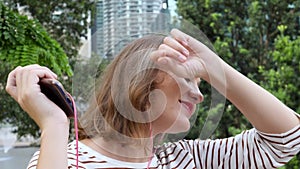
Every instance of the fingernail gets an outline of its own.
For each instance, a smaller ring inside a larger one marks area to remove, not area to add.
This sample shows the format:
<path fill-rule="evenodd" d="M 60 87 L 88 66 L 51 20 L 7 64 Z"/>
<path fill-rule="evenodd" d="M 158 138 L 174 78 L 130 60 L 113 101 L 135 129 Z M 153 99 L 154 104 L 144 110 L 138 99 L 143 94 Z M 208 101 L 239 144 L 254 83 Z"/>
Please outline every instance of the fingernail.
<path fill-rule="evenodd" d="M 188 43 L 186 41 L 182 41 L 182 43 L 184 46 L 188 46 Z"/>
<path fill-rule="evenodd" d="M 179 55 L 178 57 L 180 61 L 185 61 L 186 59 L 186 57 L 182 55 Z"/>
<path fill-rule="evenodd" d="M 187 50 L 183 50 L 183 52 L 187 57 L 189 55 L 189 51 Z"/>

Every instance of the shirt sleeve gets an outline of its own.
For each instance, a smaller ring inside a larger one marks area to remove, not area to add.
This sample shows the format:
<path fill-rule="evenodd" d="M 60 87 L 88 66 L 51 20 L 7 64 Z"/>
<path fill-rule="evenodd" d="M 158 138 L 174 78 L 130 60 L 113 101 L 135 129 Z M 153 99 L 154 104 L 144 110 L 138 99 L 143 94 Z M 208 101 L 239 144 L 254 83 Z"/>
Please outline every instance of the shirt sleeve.
<path fill-rule="evenodd" d="M 195 164 L 196 164 L 197 168 L 243 168 L 252 169 L 263 168 L 268 169 L 273 168 L 277 168 L 285 164 L 299 152 L 300 148 L 300 125 L 299 125 L 289 131 L 281 134 L 270 134 L 261 132 L 255 129 L 248 130 L 234 137 L 224 139 L 210 140 L 188 140 L 180 143 L 183 149 L 188 150 L 193 155 Z"/>
<path fill-rule="evenodd" d="M 36 151 L 38 152 L 35 152 L 28 164 L 28 165 L 26 169 L 36 169 L 39 155 L 40 151 Z"/>

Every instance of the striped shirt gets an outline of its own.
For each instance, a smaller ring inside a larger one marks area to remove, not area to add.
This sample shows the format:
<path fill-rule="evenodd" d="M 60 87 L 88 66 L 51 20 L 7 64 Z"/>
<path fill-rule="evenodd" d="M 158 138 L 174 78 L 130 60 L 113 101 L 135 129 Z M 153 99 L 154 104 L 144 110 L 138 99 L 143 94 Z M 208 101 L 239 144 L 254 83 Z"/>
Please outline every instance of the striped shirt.
<path fill-rule="evenodd" d="M 200 168 L 209 169 L 207 168 L 218 169 L 236 168 L 243 169 L 264 169 L 277 168 L 285 164 L 300 151 L 300 124 L 298 126 L 285 133 L 279 134 L 269 134 L 258 131 L 255 129 L 247 130 L 240 134 L 230 138 L 213 140 L 183 140 L 176 142 L 165 143 L 157 148 L 153 159 L 150 166 L 153 168 L 165 169 L 169 168 L 188 169 Z M 102 155 L 82 143 L 79 142 L 79 168 L 91 169 L 100 168 L 146 168 L 149 163 L 134 163 L 119 161 Z M 68 161 L 69 169 L 76 169 L 76 158 L 75 141 L 68 144 Z M 39 150 L 33 156 L 29 164 L 27 169 L 35 169 L 37 164 L 39 154 Z"/>

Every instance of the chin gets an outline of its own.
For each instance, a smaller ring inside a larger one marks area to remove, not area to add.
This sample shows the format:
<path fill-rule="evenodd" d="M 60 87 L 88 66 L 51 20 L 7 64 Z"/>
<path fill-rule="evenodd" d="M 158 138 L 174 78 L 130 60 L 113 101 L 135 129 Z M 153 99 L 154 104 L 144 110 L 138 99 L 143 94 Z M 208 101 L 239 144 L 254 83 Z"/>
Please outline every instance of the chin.
<path fill-rule="evenodd" d="M 182 128 L 182 131 L 179 132 L 185 132 L 189 131 L 190 127 L 190 125 L 186 126 L 188 127 Z"/>
<path fill-rule="evenodd" d="M 183 132 L 187 132 L 190 128 L 190 123 L 189 121 L 185 122 L 183 122 L 181 121 L 176 123 L 168 129 L 167 128 L 166 133 L 173 134 L 181 133 Z"/>

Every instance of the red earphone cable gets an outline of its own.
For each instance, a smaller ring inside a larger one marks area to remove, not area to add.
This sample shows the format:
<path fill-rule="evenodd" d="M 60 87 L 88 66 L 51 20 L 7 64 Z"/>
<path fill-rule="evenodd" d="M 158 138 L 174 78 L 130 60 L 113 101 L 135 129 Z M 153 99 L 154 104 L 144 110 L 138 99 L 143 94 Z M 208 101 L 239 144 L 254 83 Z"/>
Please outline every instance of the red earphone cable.
<path fill-rule="evenodd" d="M 151 166 L 152 159 L 154 155 L 153 149 L 151 155 L 149 158 L 147 166 L 147 169 L 150 169 L 150 164 Z M 150 138 L 151 140 L 149 141 L 153 141 L 152 130 L 152 125 L 150 122 Z"/>
<path fill-rule="evenodd" d="M 75 140 L 76 140 L 75 142 L 76 146 L 75 144 L 76 150 L 76 168 L 78 169 L 79 165 L 79 155 L 78 150 L 79 152 L 78 147 L 78 139 L 79 141 L 78 134 L 78 126 L 77 115 L 77 111 L 75 102 L 72 96 L 68 93 L 68 94 L 72 101 L 74 113 L 74 120 L 75 136 Z"/>

